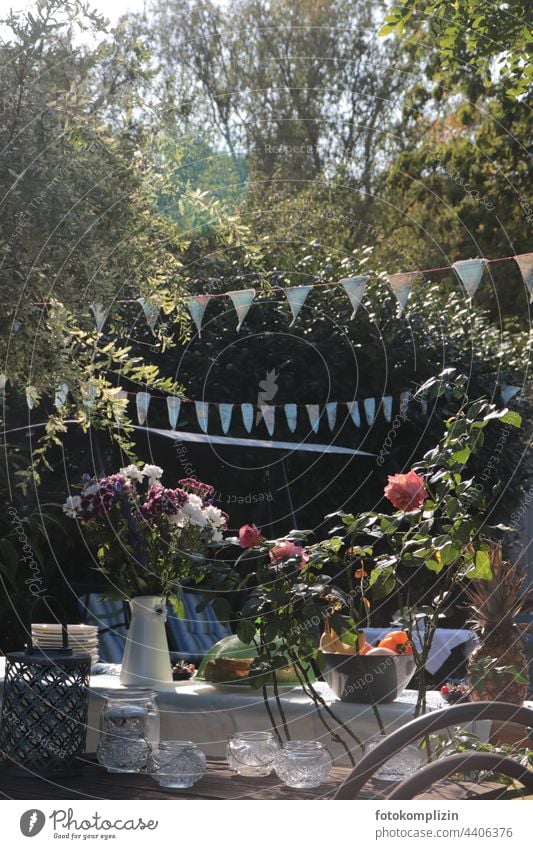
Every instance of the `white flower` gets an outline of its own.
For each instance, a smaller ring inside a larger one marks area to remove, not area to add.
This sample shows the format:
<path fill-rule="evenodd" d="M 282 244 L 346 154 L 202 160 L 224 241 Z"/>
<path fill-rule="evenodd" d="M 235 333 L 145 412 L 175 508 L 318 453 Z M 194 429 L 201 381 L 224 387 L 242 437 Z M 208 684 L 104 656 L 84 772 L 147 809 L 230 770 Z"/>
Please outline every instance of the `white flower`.
<path fill-rule="evenodd" d="M 220 528 L 225 526 L 226 520 L 222 514 L 221 510 L 213 505 L 209 505 L 204 508 L 204 513 L 206 517 L 208 522 L 216 529 Z"/>
<path fill-rule="evenodd" d="M 67 498 L 67 499 L 62 509 L 67 516 L 71 518 L 77 518 L 81 510 L 81 496 L 71 496 Z"/>
<path fill-rule="evenodd" d="M 120 474 L 121 474 L 128 479 L 140 482 L 142 482 L 143 478 L 143 474 L 139 468 L 133 464 L 131 464 L 126 467 L 120 469 Z"/>
<path fill-rule="evenodd" d="M 188 494 L 188 500 L 181 509 L 183 514 L 189 523 L 201 527 L 205 527 L 208 523 L 208 519 L 203 508 L 203 503 L 201 498 L 194 494 Z"/>
<path fill-rule="evenodd" d="M 142 470 L 142 475 L 148 478 L 148 482 L 150 486 L 155 484 L 162 477 L 163 473 L 163 469 L 156 465 L 150 464 L 145 464 Z"/>

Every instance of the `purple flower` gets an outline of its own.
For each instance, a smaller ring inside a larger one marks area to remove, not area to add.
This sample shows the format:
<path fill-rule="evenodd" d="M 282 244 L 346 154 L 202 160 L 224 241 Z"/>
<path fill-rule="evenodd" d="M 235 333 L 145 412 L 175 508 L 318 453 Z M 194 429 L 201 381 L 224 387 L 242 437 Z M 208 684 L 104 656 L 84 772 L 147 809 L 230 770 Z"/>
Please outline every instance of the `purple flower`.
<path fill-rule="evenodd" d="M 146 501 L 141 505 L 140 510 L 142 516 L 147 520 L 152 520 L 157 517 L 163 515 L 176 515 L 187 501 L 188 497 L 186 492 L 180 489 L 172 489 L 166 488 L 156 485 L 152 485 L 148 491 Z"/>
<path fill-rule="evenodd" d="M 214 493 L 214 488 L 210 485 L 199 481 L 193 477 L 182 479 L 178 481 L 178 482 L 182 488 L 191 493 L 197 495 L 205 501 L 211 498 Z"/>

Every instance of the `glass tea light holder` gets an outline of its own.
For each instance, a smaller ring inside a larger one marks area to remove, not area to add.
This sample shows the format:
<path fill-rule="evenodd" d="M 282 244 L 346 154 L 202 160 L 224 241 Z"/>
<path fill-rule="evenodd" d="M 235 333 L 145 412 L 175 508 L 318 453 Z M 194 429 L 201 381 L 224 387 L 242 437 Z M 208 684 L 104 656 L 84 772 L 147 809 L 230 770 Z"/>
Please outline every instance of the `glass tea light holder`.
<path fill-rule="evenodd" d="M 98 762 L 107 768 L 107 772 L 118 773 L 137 773 L 143 771 L 147 768 L 152 751 L 152 747 L 148 739 L 149 715 L 146 705 L 138 701 L 128 702 L 123 696 L 117 699 L 109 694 L 102 708 L 100 726 L 101 730 L 96 752 Z"/>
<path fill-rule="evenodd" d="M 189 741 L 168 741 L 161 741 L 152 754 L 150 765 L 150 771 L 154 780 L 162 787 L 177 789 L 183 789 L 191 787 L 204 775 L 206 768 L 206 756 L 196 743 Z"/>
<path fill-rule="evenodd" d="M 312 788 L 317 787 L 325 781 L 329 774 L 334 761 L 329 752 L 322 743 L 315 741 L 287 741 L 277 754 L 275 760 L 275 773 L 286 786 L 294 788 Z"/>
<path fill-rule="evenodd" d="M 226 751 L 228 764 L 232 770 L 241 775 L 253 777 L 269 775 L 273 770 L 275 757 L 279 750 L 279 744 L 272 732 L 258 731 L 244 731 L 236 734 L 229 740 Z"/>

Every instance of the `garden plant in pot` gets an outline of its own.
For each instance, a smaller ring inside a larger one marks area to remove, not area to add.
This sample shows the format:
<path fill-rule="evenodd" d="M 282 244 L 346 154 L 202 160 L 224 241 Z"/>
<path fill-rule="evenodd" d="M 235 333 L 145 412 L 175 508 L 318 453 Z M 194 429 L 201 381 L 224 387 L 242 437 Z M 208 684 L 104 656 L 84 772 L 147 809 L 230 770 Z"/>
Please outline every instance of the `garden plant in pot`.
<path fill-rule="evenodd" d="M 69 497 L 63 507 L 66 514 L 77 521 L 95 547 L 97 566 L 107 577 L 112 588 L 110 594 L 130 599 L 132 618 L 126 642 L 120 680 L 122 684 L 150 686 L 173 681 L 165 626 L 167 602 L 171 603 L 178 615 L 182 614 L 182 580 L 199 583 L 209 568 L 206 555 L 209 547 L 221 542 L 228 517 L 212 503 L 213 487 L 192 478 L 182 479 L 176 489 L 165 488 L 161 482 L 163 471 L 159 466 L 147 464 L 140 468 L 133 464 L 106 478 L 85 478 L 79 495 Z"/>

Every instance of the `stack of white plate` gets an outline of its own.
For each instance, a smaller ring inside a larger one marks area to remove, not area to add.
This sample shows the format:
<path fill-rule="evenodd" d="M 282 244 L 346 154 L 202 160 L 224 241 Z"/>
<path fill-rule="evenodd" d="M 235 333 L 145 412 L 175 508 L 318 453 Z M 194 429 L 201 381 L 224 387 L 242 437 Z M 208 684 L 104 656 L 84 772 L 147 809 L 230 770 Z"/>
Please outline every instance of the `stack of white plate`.
<path fill-rule="evenodd" d="M 67 624 L 69 648 L 77 652 L 90 654 L 92 664 L 99 661 L 98 641 L 98 630 L 97 626 Z M 34 645 L 43 649 L 62 649 L 62 629 L 61 624 L 53 624 L 32 624 L 32 640 Z"/>

